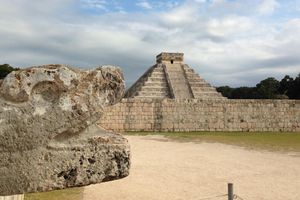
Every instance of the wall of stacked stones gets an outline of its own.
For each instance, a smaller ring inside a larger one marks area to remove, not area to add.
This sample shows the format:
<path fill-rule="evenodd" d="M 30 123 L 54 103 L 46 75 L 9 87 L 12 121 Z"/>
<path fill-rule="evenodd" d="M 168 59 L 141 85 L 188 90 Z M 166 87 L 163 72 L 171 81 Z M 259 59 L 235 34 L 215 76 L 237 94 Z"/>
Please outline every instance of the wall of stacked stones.
<path fill-rule="evenodd" d="M 182 100 L 166 99 L 162 100 L 154 99 L 123 99 L 121 102 L 107 109 L 104 116 L 99 120 L 99 125 L 107 129 L 121 132 L 124 131 L 287 131 L 300 132 L 300 100 L 230 100 L 226 99 L 222 100 L 198 100 L 194 99 L 188 100 Z"/>

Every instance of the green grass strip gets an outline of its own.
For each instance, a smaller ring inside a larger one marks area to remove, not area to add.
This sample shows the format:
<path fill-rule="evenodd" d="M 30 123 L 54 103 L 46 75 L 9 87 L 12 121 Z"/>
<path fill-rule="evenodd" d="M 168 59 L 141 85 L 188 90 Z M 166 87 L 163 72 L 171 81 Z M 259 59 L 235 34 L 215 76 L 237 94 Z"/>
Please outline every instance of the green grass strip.
<path fill-rule="evenodd" d="M 215 142 L 233 145 L 241 146 L 252 149 L 260 149 L 280 151 L 300 151 L 300 133 L 290 132 L 126 132 L 125 135 L 137 135 L 141 136 L 150 135 L 161 135 L 174 140 L 184 142 Z"/>
<path fill-rule="evenodd" d="M 80 188 L 74 188 L 59 190 L 57 190 L 49 192 L 33 193 L 25 194 L 25 200 L 82 200 L 83 198 L 83 189 L 82 187 Z"/>

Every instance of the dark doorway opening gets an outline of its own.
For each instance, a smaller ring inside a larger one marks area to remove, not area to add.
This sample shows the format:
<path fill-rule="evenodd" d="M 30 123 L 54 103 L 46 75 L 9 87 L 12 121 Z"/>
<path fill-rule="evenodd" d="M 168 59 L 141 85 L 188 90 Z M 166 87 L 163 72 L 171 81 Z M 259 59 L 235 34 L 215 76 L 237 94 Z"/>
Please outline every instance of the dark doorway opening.
<path fill-rule="evenodd" d="M 171 60 L 171 64 L 173 64 L 173 60 Z"/>

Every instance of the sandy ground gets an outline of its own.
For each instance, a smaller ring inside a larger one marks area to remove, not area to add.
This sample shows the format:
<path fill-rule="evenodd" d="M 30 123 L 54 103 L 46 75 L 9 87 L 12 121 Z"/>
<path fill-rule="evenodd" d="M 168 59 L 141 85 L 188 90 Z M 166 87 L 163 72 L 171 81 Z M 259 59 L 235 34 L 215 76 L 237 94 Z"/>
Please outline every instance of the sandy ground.
<path fill-rule="evenodd" d="M 167 140 L 159 136 L 127 136 L 131 145 L 132 157 L 132 164 L 130 176 L 120 180 L 85 187 L 84 192 L 84 200 L 145 200 L 149 199 L 160 200 L 200 200 L 204 198 L 225 194 L 227 193 L 227 182 L 234 182 L 234 192 L 245 200 L 300 200 L 300 157 L 299 153 L 284 153 L 261 151 L 248 150 L 240 147 L 216 143 L 208 143 L 176 142 Z M 211 198 L 213 199 L 220 200 L 228 198 L 226 197 Z"/>

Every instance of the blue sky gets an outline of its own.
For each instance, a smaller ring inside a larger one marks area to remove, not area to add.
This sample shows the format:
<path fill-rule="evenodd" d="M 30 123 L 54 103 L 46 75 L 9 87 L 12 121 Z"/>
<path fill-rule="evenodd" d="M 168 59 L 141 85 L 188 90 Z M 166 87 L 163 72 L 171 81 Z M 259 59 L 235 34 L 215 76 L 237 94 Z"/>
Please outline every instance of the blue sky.
<path fill-rule="evenodd" d="M 123 69 L 128 87 L 148 68 L 155 63 L 155 56 L 163 51 L 178 52 L 185 52 L 185 61 L 192 67 L 204 78 L 215 86 L 225 85 L 236 86 L 252 86 L 261 80 L 271 76 L 280 79 L 286 74 L 296 76 L 300 71 L 300 0 L 167 0 L 163 1 L 137 0 L 133 1 L 125 0 L 25 0 L 0 0 L 0 63 L 8 63 L 14 66 L 22 67 L 52 63 L 60 63 L 89 68 L 105 64 L 118 65 Z"/>
<path fill-rule="evenodd" d="M 154 11 L 152 10 L 158 11 L 162 11 L 164 10 L 173 8 L 183 3 L 185 1 L 179 0 L 160 1 L 156 0 L 149 1 L 143 0 L 144 1 L 138 0 L 139 1 L 125 0 L 113 0 L 109 1 L 103 0 L 80 0 L 80 7 L 84 9 L 86 11 L 95 14 L 100 14 L 112 12 L 137 12 Z"/>

